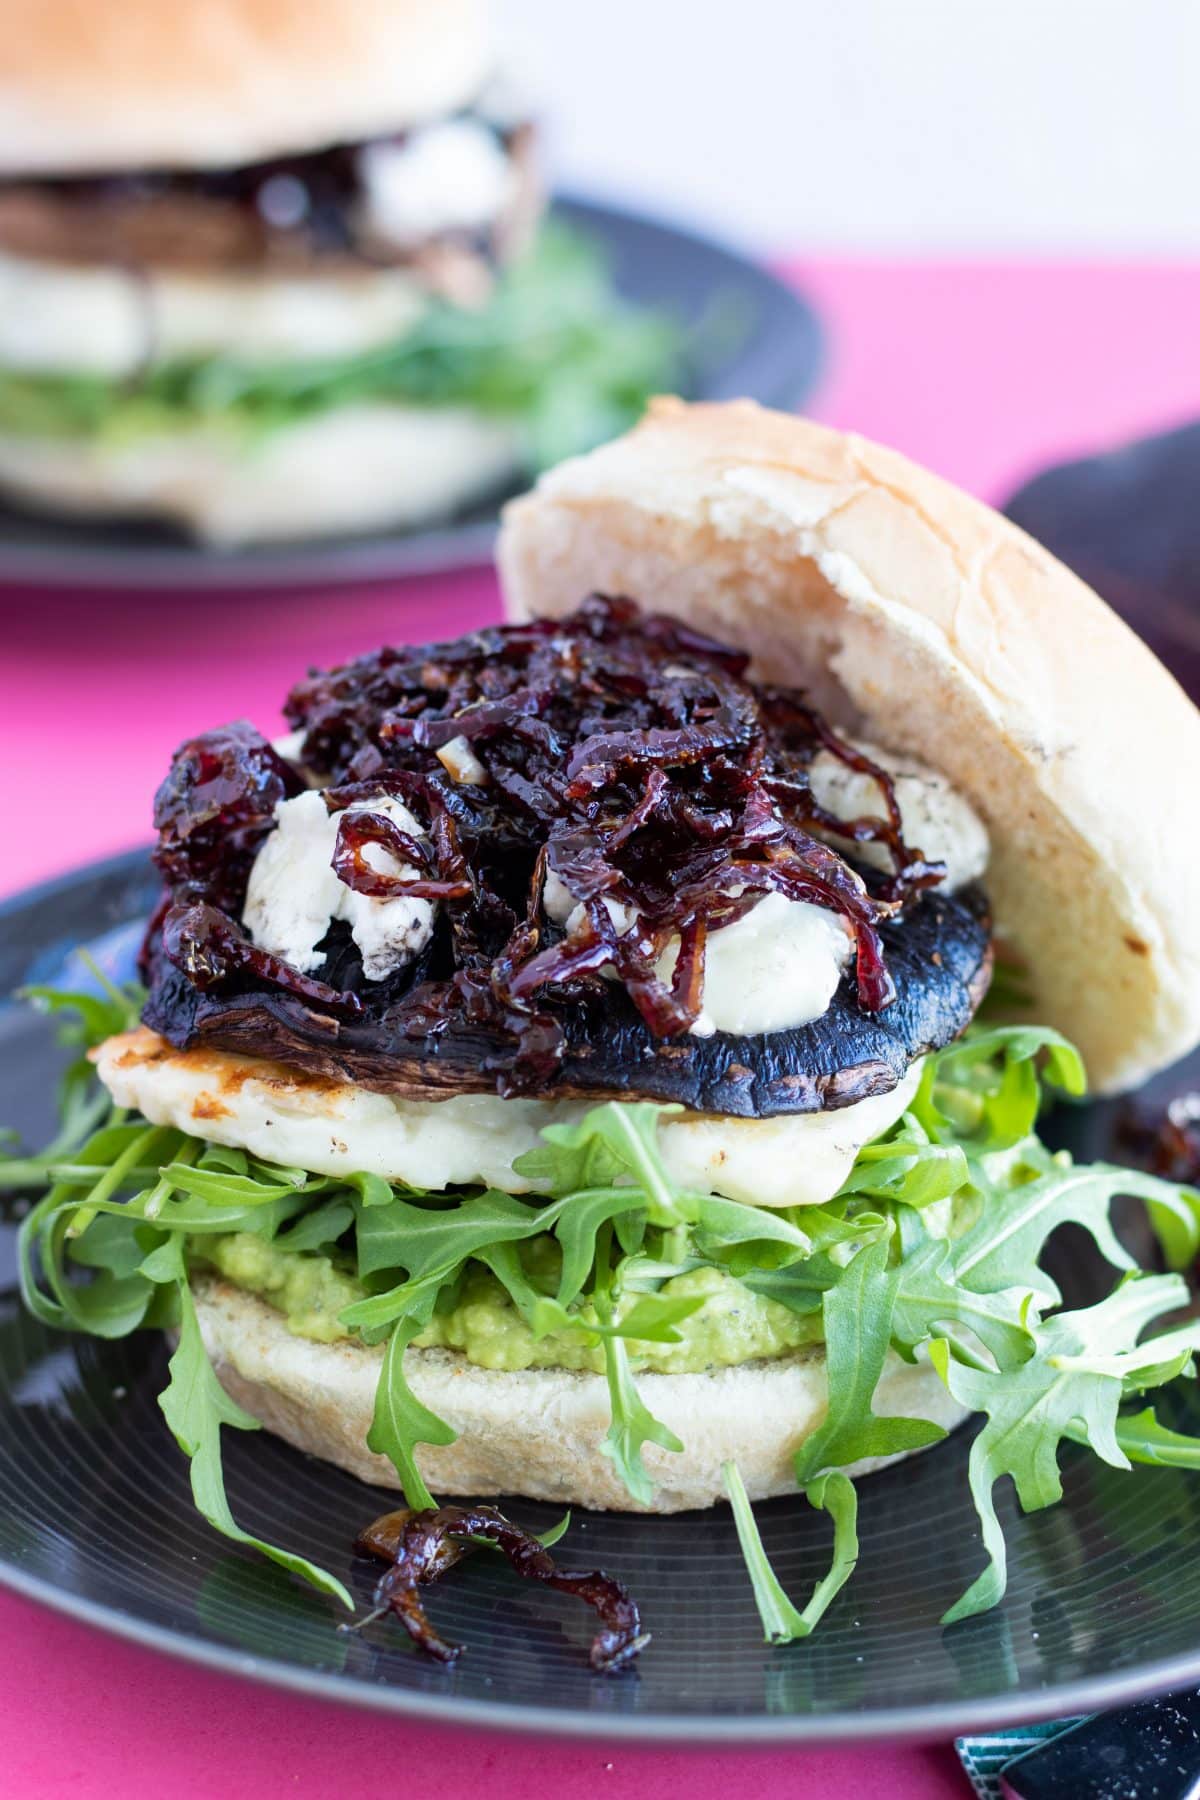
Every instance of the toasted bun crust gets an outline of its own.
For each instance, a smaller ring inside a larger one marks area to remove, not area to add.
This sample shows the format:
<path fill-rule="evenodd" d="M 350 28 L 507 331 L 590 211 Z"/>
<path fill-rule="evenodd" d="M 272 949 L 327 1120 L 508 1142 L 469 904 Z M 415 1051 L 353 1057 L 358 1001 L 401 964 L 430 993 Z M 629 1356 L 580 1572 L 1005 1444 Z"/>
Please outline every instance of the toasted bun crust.
<path fill-rule="evenodd" d="M 6 10 L 0 41 L 0 163 L 5 174 L 119 171 L 144 167 L 224 167 L 396 131 L 470 102 L 490 70 L 485 0 L 119 0 L 22 0 Z"/>
<path fill-rule="evenodd" d="M 0 435 L 0 490 L 47 511 L 99 517 L 146 517 L 174 522 L 202 541 L 225 548 L 256 542 L 301 540 L 335 534 L 425 524 L 511 485 L 520 465 L 518 434 L 510 424 L 463 407 L 416 408 L 364 403 L 339 407 L 281 429 L 250 447 L 217 426 L 117 441 Z"/>
<path fill-rule="evenodd" d="M 665 1513 L 707 1506 L 725 1497 L 720 1464 L 733 1457 L 754 1500 L 796 1491 L 790 1458 L 825 1415 L 825 1363 L 822 1351 L 692 1375 L 640 1374 L 638 1388 L 652 1413 L 671 1427 L 685 1445 L 681 1454 L 646 1445 L 643 1460 L 656 1485 L 652 1506 L 641 1508 L 630 1497 L 600 1449 L 610 1418 L 607 1384 L 603 1376 L 562 1370 L 488 1371 L 451 1352 L 409 1350 L 405 1372 L 415 1394 L 459 1433 L 452 1446 L 422 1446 L 416 1457 L 427 1482 L 436 1495 L 522 1495 L 596 1509 Z M 201 1332 L 222 1384 L 239 1404 L 294 1447 L 325 1459 L 378 1486 L 400 1487 L 393 1465 L 366 1449 L 383 1349 L 346 1341 L 324 1346 L 292 1335 L 279 1312 L 258 1298 L 218 1280 L 193 1278 Z M 875 1407 L 882 1414 L 927 1418 L 951 1430 L 966 1416 L 928 1365 L 908 1366 L 893 1356 L 876 1394 Z M 897 1457 L 861 1462 L 851 1473 L 867 1473 Z"/>
<path fill-rule="evenodd" d="M 748 402 L 696 406 L 661 398 L 632 434 L 556 469 L 508 509 L 497 555 L 510 615 L 564 614 L 591 590 L 626 594 L 751 651 L 760 676 L 807 688 L 835 718 L 893 749 L 919 754 L 947 774 L 987 821 L 993 848 L 988 880 L 1000 936 L 1026 958 L 1036 992 L 1036 1016 L 1076 1041 L 1101 1092 L 1131 1087 L 1200 1040 L 1200 844 L 1193 829 L 1200 764 L 1200 714 L 1153 655 L 1092 591 L 1010 522 L 894 452 L 800 419 L 768 412 Z"/>

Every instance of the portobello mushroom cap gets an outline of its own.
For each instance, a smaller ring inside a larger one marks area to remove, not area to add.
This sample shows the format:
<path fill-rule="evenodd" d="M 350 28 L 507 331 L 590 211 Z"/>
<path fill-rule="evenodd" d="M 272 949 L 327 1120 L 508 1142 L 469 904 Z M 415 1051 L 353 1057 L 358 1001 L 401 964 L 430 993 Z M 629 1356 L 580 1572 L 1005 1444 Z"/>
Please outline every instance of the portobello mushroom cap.
<path fill-rule="evenodd" d="M 843 978 L 826 1013 L 802 1028 L 749 1036 L 655 1037 L 618 984 L 598 981 L 585 993 L 547 1007 L 563 1030 L 567 1046 L 557 1072 L 538 1092 L 541 1097 L 679 1102 L 693 1110 L 742 1117 L 762 1117 L 835 1109 L 896 1087 L 912 1060 L 953 1040 L 967 1026 L 986 989 L 991 973 L 990 922 L 986 899 L 977 886 L 951 896 L 931 891 L 879 930 L 897 997 L 883 1011 L 869 1012 L 859 1002 L 852 972 Z M 262 1055 L 314 1074 L 418 1099 L 495 1090 L 511 1074 L 518 1054 L 516 1040 L 451 1015 L 435 1032 L 418 1036 L 385 994 L 374 1000 L 360 987 L 364 1013 L 348 1018 L 317 1010 L 289 993 L 267 989 L 231 994 L 200 991 L 160 955 L 151 957 L 151 994 L 143 1020 L 179 1050 L 197 1045 Z"/>

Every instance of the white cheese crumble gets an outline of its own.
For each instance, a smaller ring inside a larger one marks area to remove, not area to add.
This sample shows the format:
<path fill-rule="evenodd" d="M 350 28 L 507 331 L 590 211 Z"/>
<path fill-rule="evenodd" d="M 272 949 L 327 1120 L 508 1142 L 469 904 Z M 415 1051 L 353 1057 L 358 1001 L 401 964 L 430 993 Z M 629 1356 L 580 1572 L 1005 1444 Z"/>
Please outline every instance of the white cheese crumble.
<path fill-rule="evenodd" d="M 475 753 L 467 737 L 461 734 L 449 740 L 436 751 L 437 759 L 456 782 L 465 785 L 482 785 L 488 780 L 486 768 Z"/>
<path fill-rule="evenodd" d="M 792 902 L 776 892 L 763 896 L 742 919 L 711 933 L 707 937 L 702 1010 L 689 1032 L 700 1037 L 719 1032 L 747 1035 L 797 1028 L 822 1015 L 828 1008 L 853 947 L 850 931 L 841 916 L 806 902 Z M 585 915 L 557 873 L 548 872 L 542 899 L 547 915 L 570 931 Z M 606 896 L 603 903 L 620 936 L 636 923 L 636 911 Z M 672 979 L 680 941 L 672 937 L 659 959 L 656 972 L 665 983 Z"/>
<path fill-rule="evenodd" d="M 543 888 L 543 906 L 548 916 L 553 922 L 563 925 L 569 935 L 583 924 L 586 918 L 586 910 L 556 872 L 551 868 L 546 875 Z M 625 935 L 637 921 L 639 916 L 638 911 L 606 894 L 600 899 L 619 936 Z"/>
<path fill-rule="evenodd" d="M 276 805 L 275 828 L 264 842 L 251 869 L 242 921 L 255 944 L 286 961 L 304 974 L 318 969 L 326 959 L 317 946 L 335 920 L 345 920 L 362 955 L 364 973 L 369 980 L 380 981 L 410 961 L 427 944 L 433 931 L 434 903 L 413 897 L 377 898 L 355 892 L 338 878 L 331 865 L 341 814 L 329 815 L 320 794 L 312 790 Z M 345 810 L 380 812 L 413 837 L 423 836 L 423 828 L 404 805 L 390 796 L 377 796 Z M 367 845 L 363 859 L 378 872 L 395 873 L 407 870 L 383 846 Z"/>
<path fill-rule="evenodd" d="M 692 1035 L 704 1037 L 719 1032 L 742 1036 L 799 1028 L 826 1013 L 854 945 L 846 920 L 827 909 L 774 892 L 764 895 L 742 918 L 707 935 L 702 1010 L 690 1029 Z M 661 979 L 670 982 L 679 951 L 677 940 L 666 948 L 657 966 Z"/>
<path fill-rule="evenodd" d="M 359 152 L 358 167 L 365 191 L 367 220 L 372 231 L 398 245 L 412 246 L 444 232 L 482 230 L 499 217 L 513 201 L 519 178 L 515 165 L 494 133 L 478 121 L 450 120 L 418 130 L 399 143 L 372 143 Z"/>
<path fill-rule="evenodd" d="M 439 1101 L 418 1101 L 382 1094 L 348 1084 L 308 1083 L 272 1065 L 258 1078 L 254 1060 L 221 1053 L 160 1052 L 141 1057 L 130 1047 L 140 1035 L 110 1039 L 97 1054 L 98 1074 L 118 1104 L 137 1108 L 154 1124 L 168 1124 L 279 1163 L 333 1176 L 360 1170 L 429 1190 L 478 1181 L 509 1193 L 529 1192 L 530 1183 L 514 1171 L 513 1162 L 539 1142 L 539 1131 L 551 1123 L 574 1123 L 586 1113 L 589 1103 L 498 1098 L 494 1095 L 462 1095 Z M 861 1146 L 886 1130 L 905 1110 L 920 1078 L 916 1064 L 895 1090 L 834 1111 L 755 1120 L 687 1114 L 662 1117 L 658 1142 L 667 1172 L 682 1187 L 768 1208 L 824 1204 L 840 1189 Z"/>
<path fill-rule="evenodd" d="M 944 889 L 951 892 L 980 877 L 988 866 L 989 844 L 986 829 L 968 801 L 942 776 L 920 762 L 894 754 L 866 741 L 846 740 L 892 775 L 906 843 L 922 850 L 927 860 L 944 862 L 948 868 Z M 886 817 L 883 795 L 879 782 L 842 764 L 830 751 L 820 750 L 810 767 L 811 790 L 819 805 L 845 819 Z M 891 869 L 891 859 L 884 845 L 861 842 L 851 848 L 856 859 L 873 867 Z M 847 848 L 846 840 L 834 838 L 838 847 Z"/>
<path fill-rule="evenodd" d="M 853 935 L 844 917 L 827 909 L 769 892 L 737 922 L 711 932 L 707 938 L 702 1010 L 690 1029 L 691 1035 L 752 1035 L 800 1028 L 825 1014 L 853 951 Z M 969 803 L 940 775 L 920 762 L 899 758 L 864 741 L 856 746 L 893 775 L 906 840 L 947 866 L 946 891 L 952 891 L 983 875 L 990 850 L 986 830 Z M 874 778 L 851 770 L 824 749 L 813 760 L 809 777 L 819 805 L 843 818 L 884 816 L 883 793 Z M 554 871 L 548 872 L 542 900 L 548 916 L 571 931 L 585 916 L 567 886 Z M 888 869 L 891 865 L 885 846 L 867 843 L 852 846 L 836 837 L 834 841 L 867 865 Z M 606 897 L 604 904 L 620 935 L 636 923 L 636 912 Z M 669 983 L 678 957 L 678 939 L 671 939 L 656 965 L 660 978 Z"/>

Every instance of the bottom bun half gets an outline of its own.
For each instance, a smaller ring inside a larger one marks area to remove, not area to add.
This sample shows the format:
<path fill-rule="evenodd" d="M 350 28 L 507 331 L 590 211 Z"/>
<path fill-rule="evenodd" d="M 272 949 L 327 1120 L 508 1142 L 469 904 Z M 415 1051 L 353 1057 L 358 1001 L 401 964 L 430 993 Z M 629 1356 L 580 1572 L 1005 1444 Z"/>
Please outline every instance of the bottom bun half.
<path fill-rule="evenodd" d="M 416 1458 L 434 1494 L 484 1496 L 513 1494 L 593 1509 L 666 1513 L 709 1506 L 726 1497 L 720 1465 L 735 1460 L 752 1500 L 796 1491 L 791 1457 L 820 1424 L 827 1404 L 824 1353 L 816 1349 L 779 1359 L 694 1374 L 644 1373 L 637 1382 L 646 1404 L 684 1443 L 680 1454 L 645 1445 L 644 1462 L 656 1488 L 648 1508 L 632 1500 L 600 1448 L 609 1426 L 608 1384 L 601 1375 L 554 1369 L 493 1372 L 444 1350 L 409 1350 L 404 1368 L 413 1393 L 458 1433 L 453 1445 L 421 1447 Z M 369 1483 L 396 1489 L 400 1484 L 391 1463 L 366 1449 L 383 1351 L 349 1340 L 323 1345 L 293 1335 L 279 1312 L 258 1298 L 217 1279 L 197 1278 L 193 1284 L 201 1332 L 217 1373 L 227 1392 L 267 1428 L 301 1451 L 322 1457 Z M 927 1364 L 910 1365 L 891 1357 L 876 1395 L 876 1413 L 926 1418 L 950 1430 L 967 1416 Z M 901 1457 L 860 1461 L 849 1473 L 867 1473 Z"/>
<path fill-rule="evenodd" d="M 255 444 L 218 425 L 115 440 L 0 436 L 0 488 L 26 504 L 45 511 L 101 517 L 156 519 L 176 524 L 200 540 L 226 548 L 258 542 L 295 540 L 375 529 L 415 527 L 441 519 L 512 484 L 522 453 L 514 427 L 465 408 L 417 408 L 365 404 L 342 407 L 279 429 Z"/>

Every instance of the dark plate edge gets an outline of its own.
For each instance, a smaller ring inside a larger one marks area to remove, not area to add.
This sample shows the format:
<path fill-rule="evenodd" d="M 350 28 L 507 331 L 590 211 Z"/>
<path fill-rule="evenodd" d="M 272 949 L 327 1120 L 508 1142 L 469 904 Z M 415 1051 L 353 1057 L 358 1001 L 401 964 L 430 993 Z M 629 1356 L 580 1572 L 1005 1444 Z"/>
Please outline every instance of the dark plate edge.
<path fill-rule="evenodd" d="M 236 1675 L 289 1692 L 431 1723 L 579 1741 L 617 1740 L 678 1746 L 751 1743 L 762 1746 L 893 1740 L 935 1740 L 1064 1716 L 1092 1713 L 1197 1684 L 1200 1679 L 1200 1654 L 1148 1665 L 1138 1671 L 1040 1690 L 1020 1698 L 1018 1705 L 1003 1701 L 961 1707 L 951 1704 L 860 1713 L 710 1717 L 661 1713 L 642 1717 L 562 1711 L 436 1696 L 348 1677 L 324 1676 L 273 1659 L 229 1651 L 74 1597 L 68 1592 L 0 1561 L 0 1586 L 75 1620 L 141 1646 L 226 1675 Z"/>
<path fill-rule="evenodd" d="M 152 873 L 150 858 L 152 846 L 149 839 L 143 844 L 72 868 L 30 885 L 0 895 L 0 922 L 30 906 L 39 905 L 63 892 L 72 891 L 84 882 L 90 883 L 112 876 L 135 872 L 141 867 Z M 0 994 L 0 1004 L 10 999 L 9 994 Z"/>

